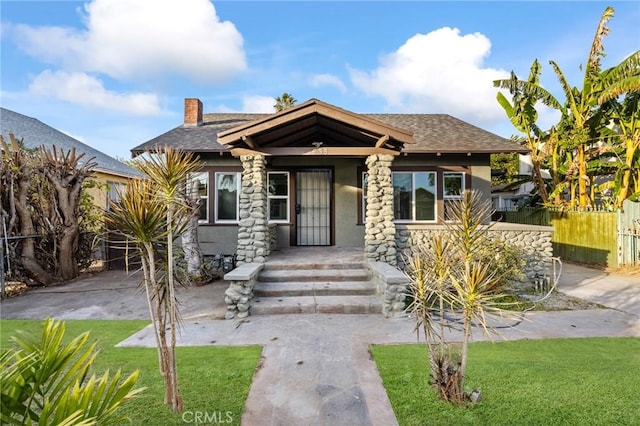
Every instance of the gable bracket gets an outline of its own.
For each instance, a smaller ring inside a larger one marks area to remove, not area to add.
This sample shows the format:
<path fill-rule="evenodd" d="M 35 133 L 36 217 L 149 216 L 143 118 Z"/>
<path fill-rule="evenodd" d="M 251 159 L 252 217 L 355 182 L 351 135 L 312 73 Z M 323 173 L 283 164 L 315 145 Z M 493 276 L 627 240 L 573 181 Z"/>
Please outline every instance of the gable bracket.
<path fill-rule="evenodd" d="M 383 135 L 383 136 L 379 138 L 375 145 L 375 148 L 382 148 L 389 140 L 390 136 L 387 134 L 388 135 Z"/>

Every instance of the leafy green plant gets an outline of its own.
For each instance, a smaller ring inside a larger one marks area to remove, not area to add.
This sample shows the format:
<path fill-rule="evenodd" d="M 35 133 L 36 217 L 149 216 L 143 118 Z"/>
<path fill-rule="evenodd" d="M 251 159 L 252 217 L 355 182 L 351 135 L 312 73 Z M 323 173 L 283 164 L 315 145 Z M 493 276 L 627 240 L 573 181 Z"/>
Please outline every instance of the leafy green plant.
<path fill-rule="evenodd" d="M 89 371 L 97 355 L 95 343 L 88 344 L 89 332 L 82 333 L 67 344 L 63 343 L 65 335 L 65 323 L 47 319 L 39 339 L 32 334 L 18 331 L 12 340 L 16 347 L 4 351 L 0 356 L 0 366 L 2 377 L 0 420 L 2 424 L 25 425 L 37 424 L 46 425 L 105 425 L 114 424 L 126 418 L 117 414 L 119 407 L 144 389 L 134 389 L 138 376 L 137 370 L 124 379 L 119 369 L 112 377 L 108 370 L 99 377 Z"/>

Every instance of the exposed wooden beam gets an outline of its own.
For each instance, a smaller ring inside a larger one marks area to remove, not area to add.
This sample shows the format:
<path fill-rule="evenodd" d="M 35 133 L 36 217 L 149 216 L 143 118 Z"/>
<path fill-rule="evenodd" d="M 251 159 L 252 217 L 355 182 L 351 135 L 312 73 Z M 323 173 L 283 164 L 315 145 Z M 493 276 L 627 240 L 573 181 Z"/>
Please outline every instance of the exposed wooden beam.
<path fill-rule="evenodd" d="M 267 148 L 261 147 L 253 150 L 244 148 L 232 148 L 231 152 L 234 157 L 242 155 L 286 156 L 317 156 L 321 157 L 334 156 L 359 157 L 367 156 L 375 154 L 381 154 L 398 156 L 401 152 L 394 150 L 385 148 L 365 147 L 325 147 L 321 146 L 317 148 L 313 147 L 277 147 Z"/>
<path fill-rule="evenodd" d="M 383 135 L 383 136 L 379 138 L 375 145 L 376 148 L 382 148 L 385 143 L 389 140 L 389 135 Z"/>
<path fill-rule="evenodd" d="M 324 116 L 338 121 L 343 122 L 355 127 L 368 130 L 368 131 L 379 134 L 387 134 L 401 142 L 411 144 L 415 143 L 412 134 L 406 130 L 397 128 L 360 115 L 343 110 L 338 110 L 321 105 L 318 105 L 318 112 Z"/>
<path fill-rule="evenodd" d="M 242 136 L 242 141 L 246 143 L 250 148 L 255 149 L 257 148 L 257 145 L 251 136 Z"/>
<path fill-rule="evenodd" d="M 320 117 L 334 121 L 334 125 L 339 124 L 343 126 L 349 126 L 366 135 L 387 135 L 400 143 L 414 144 L 412 132 L 382 123 L 376 120 L 317 101 L 291 109 L 282 114 L 277 114 L 256 122 L 239 126 L 235 128 L 223 131 L 218 134 L 218 142 L 224 145 L 230 145 L 244 137 L 274 130 L 281 126 L 291 125 L 295 122 L 310 117 Z"/>
<path fill-rule="evenodd" d="M 221 132 L 218 136 L 218 142 L 222 144 L 228 144 L 240 138 L 245 135 L 252 134 L 257 134 L 263 131 L 275 128 L 281 125 L 291 123 L 296 120 L 315 113 L 315 108 L 308 108 L 297 110 L 285 115 L 279 116 L 274 116 L 268 120 L 251 126 L 247 128 L 243 128 L 233 132 L 229 131 Z"/>

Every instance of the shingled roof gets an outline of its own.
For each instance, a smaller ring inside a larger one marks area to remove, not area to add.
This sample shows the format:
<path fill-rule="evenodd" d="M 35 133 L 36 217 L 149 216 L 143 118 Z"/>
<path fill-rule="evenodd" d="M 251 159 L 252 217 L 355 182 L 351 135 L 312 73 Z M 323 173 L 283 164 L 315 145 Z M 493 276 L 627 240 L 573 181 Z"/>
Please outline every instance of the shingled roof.
<path fill-rule="evenodd" d="M 13 133 L 17 139 L 22 139 L 25 147 L 32 149 L 42 146 L 50 147 L 54 146 L 65 151 L 75 148 L 77 153 L 85 153 L 84 160 L 93 159 L 97 164 L 94 170 L 106 173 L 128 177 L 140 176 L 140 173 L 131 167 L 117 160 L 38 120 L 4 108 L 0 108 L 0 130 L 5 140 L 9 140 L 9 134 Z"/>
<path fill-rule="evenodd" d="M 504 138 L 446 114 L 358 114 L 362 116 L 413 133 L 413 143 L 405 145 L 402 151 L 410 153 L 480 153 L 527 152 L 522 147 Z M 197 152 L 230 152 L 229 148 L 218 143 L 218 135 L 235 128 L 245 126 L 250 123 L 274 116 L 274 114 L 216 113 L 203 115 L 201 126 L 179 126 L 136 147 L 131 150 L 134 155 L 166 146 Z"/>

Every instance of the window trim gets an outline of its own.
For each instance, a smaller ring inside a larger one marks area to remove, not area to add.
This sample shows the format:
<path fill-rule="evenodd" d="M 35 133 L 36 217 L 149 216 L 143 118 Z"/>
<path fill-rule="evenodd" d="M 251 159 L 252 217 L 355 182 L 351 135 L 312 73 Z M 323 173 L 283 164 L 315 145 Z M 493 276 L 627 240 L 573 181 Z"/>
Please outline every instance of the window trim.
<path fill-rule="evenodd" d="M 275 170 L 273 171 L 267 171 L 267 186 L 269 183 L 269 178 L 271 174 L 277 174 L 286 175 L 287 179 L 287 196 L 277 195 L 271 196 L 267 187 L 267 209 L 268 223 L 279 224 L 290 224 L 291 188 L 291 179 L 289 171 L 283 171 Z M 272 199 L 286 199 L 286 219 L 270 219 L 271 210 L 270 208 Z"/>
<path fill-rule="evenodd" d="M 403 224 L 409 224 L 414 223 L 418 224 L 427 223 L 438 223 L 438 172 L 435 170 L 413 170 L 409 171 L 400 170 L 391 172 L 392 180 L 392 186 L 393 184 L 393 174 L 411 174 L 412 185 L 411 196 L 411 219 L 397 219 L 394 217 L 394 223 Z M 416 185 L 416 173 L 429 173 L 434 175 L 434 204 L 433 202 L 434 219 L 428 220 L 416 220 Z"/>
<path fill-rule="evenodd" d="M 240 199 L 241 185 L 242 173 L 235 171 L 214 171 L 214 224 L 239 224 L 240 206 Z M 218 191 L 219 193 L 218 184 L 218 175 L 236 175 L 236 219 L 219 219 L 218 216 L 219 211 L 218 206 L 219 208 Z"/>
<path fill-rule="evenodd" d="M 210 180 L 210 171 L 206 170 L 201 170 L 196 172 L 190 173 L 188 179 L 192 181 L 192 175 L 206 175 L 205 184 L 206 184 L 207 194 L 203 196 L 199 194 L 199 190 L 192 198 L 198 197 L 200 198 L 200 202 L 204 204 L 206 208 L 206 216 L 204 219 L 200 218 L 198 220 L 198 224 L 206 224 L 210 223 L 210 219 L 211 215 L 210 210 L 210 187 L 211 189 Z"/>
<path fill-rule="evenodd" d="M 463 194 L 466 189 L 466 176 L 465 178 L 466 173 L 463 171 L 452 171 L 443 171 L 442 176 L 443 199 L 461 199 Z M 446 195 L 445 192 L 446 188 L 444 183 L 446 175 L 461 175 L 461 194 L 457 195 Z"/>
<path fill-rule="evenodd" d="M 392 167 L 392 173 L 401 172 L 436 172 L 436 218 L 432 221 L 417 221 L 403 220 L 399 221 L 393 220 L 399 225 L 424 224 L 444 224 L 444 205 L 445 199 L 444 195 L 443 180 L 444 173 L 463 173 L 463 190 L 472 189 L 472 175 L 470 166 L 452 165 L 444 165 L 440 166 L 424 166 L 426 167 L 404 165 Z M 362 166 L 357 167 L 358 201 L 357 205 L 358 213 L 358 225 L 362 225 L 366 224 L 366 188 L 363 186 L 365 181 L 364 176 L 367 172 L 367 168 Z"/>
<path fill-rule="evenodd" d="M 442 176 L 442 218 L 443 222 L 452 222 L 452 219 L 447 219 L 447 206 L 446 208 L 447 201 L 462 200 L 462 195 L 466 189 L 467 178 L 466 175 L 468 174 L 463 171 L 458 171 L 446 170 L 448 171 L 443 171 Z M 448 175 L 455 175 L 461 175 L 461 194 L 457 195 L 445 195 L 445 177 Z"/>

